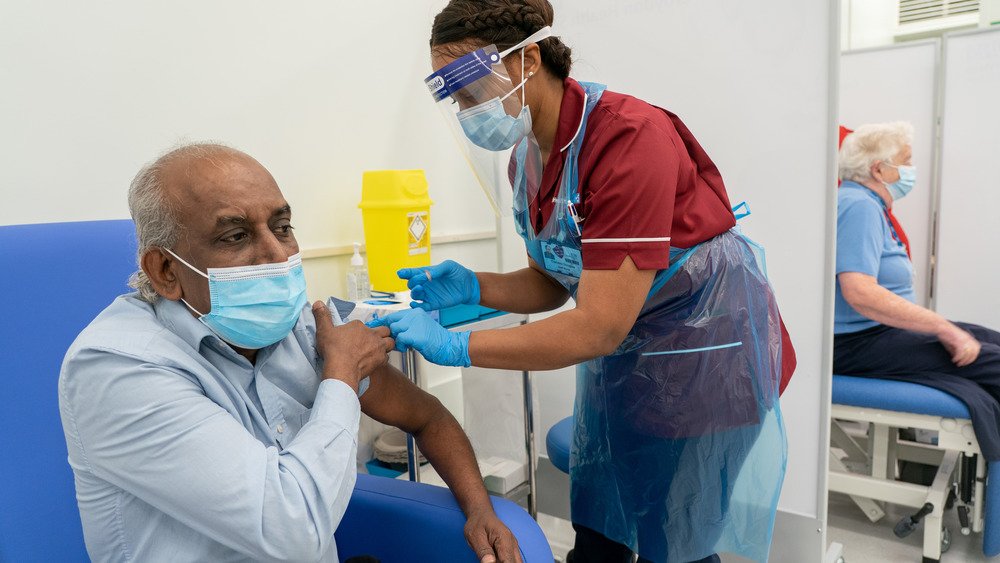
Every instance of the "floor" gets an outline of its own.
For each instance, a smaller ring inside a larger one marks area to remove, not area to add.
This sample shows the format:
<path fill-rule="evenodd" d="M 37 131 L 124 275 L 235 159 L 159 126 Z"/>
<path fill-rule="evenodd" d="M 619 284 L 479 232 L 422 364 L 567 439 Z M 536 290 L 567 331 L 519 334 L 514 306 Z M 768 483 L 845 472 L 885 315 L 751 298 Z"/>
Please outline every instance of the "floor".
<path fill-rule="evenodd" d="M 900 519 L 912 513 L 912 509 L 891 505 L 886 506 L 887 516 L 877 523 L 871 523 L 846 495 L 834 493 L 829 496 L 828 543 L 837 542 L 844 546 L 844 563 L 922 563 L 922 525 L 907 538 L 899 539 L 894 535 L 893 528 Z M 573 543 L 574 533 L 569 522 L 568 477 L 555 468 L 544 457 L 539 459 L 538 477 L 538 492 L 539 524 L 545 533 L 557 562 L 562 562 Z M 956 512 L 952 510 L 946 514 L 945 525 L 951 530 L 952 546 L 942 557 L 941 563 L 978 563 L 985 562 L 1000 563 L 1000 557 L 988 559 L 982 554 L 982 534 L 962 536 Z M 723 555 L 723 563 L 735 563 L 745 561 L 740 558 Z"/>
<path fill-rule="evenodd" d="M 894 535 L 893 528 L 900 519 L 913 513 L 913 509 L 887 504 L 887 516 L 877 523 L 871 523 L 846 494 L 831 493 L 829 497 L 828 528 L 828 541 L 843 544 L 845 563 L 920 563 L 922 559 L 922 526 L 906 538 L 900 539 Z M 982 552 L 982 534 L 962 536 L 956 512 L 952 510 L 946 514 L 945 525 L 951 532 L 952 543 L 950 549 L 942 555 L 941 563 L 971 563 L 991 561 L 998 562 L 1000 558 L 986 559 Z"/>
<path fill-rule="evenodd" d="M 844 546 L 844 563 L 922 563 L 922 527 L 906 538 L 900 539 L 894 535 L 893 528 L 900 519 L 913 512 L 909 508 L 887 505 L 887 516 L 877 523 L 871 523 L 846 495 L 832 493 L 829 500 L 828 543 L 837 542 Z M 956 514 L 952 509 L 946 517 L 946 526 L 952 531 L 952 546 L 942 557 L 941 563 L 960 563 L 999 562 L 1000 558 L 986 559 L 982 552 L 982 535 L 961 536 Z M 548 539 L 557 563 L 562 563 L 573 542 L 573 531 L 568 521 L 541 512 L 539 522 Z M 723 555 L 723 563 L 734 563 L 742 559 Z"/>

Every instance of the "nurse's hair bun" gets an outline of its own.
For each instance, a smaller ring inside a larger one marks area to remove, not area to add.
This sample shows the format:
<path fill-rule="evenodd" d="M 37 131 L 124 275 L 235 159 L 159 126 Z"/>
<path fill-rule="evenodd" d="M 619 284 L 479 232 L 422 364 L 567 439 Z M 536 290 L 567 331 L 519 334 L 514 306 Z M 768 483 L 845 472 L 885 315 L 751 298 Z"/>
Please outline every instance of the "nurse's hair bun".
<path fill-rule="evenodd" d="M 554 12 L 549 0 L 452 0 L 434 19 L 430 44 L 433 50 L 452 43 L 474 42 L 483 45 L 495 44 L 500 51 L 512 47 L 543 27 L 553 24 Z M 552 74 L 561 79 L 568 78 L 572 64 L 571 49 L 556 36 L 538 42 L 543 64 Z M 467 49 L 455 49 L 459 52 L 467 52 Z"/>

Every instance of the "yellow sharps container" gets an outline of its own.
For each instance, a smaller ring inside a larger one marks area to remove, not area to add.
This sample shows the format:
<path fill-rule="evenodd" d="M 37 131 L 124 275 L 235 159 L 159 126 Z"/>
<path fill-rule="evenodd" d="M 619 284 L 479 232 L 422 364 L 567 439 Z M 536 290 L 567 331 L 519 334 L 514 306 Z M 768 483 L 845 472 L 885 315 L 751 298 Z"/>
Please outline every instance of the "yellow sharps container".
<path fill-rule="evenodd" d="M 359 206 L 362 211 L 370 280 L 374 290 L 390 292 L 403 291 L 407 289 L 405 281 L 399 279 L 396 273 L 400 268 L 430 266 L 430 207 L 433 203 L 428 194 L 428 184 L 423 170 L 383 170 L 363 172 L 362 200 Z"/>

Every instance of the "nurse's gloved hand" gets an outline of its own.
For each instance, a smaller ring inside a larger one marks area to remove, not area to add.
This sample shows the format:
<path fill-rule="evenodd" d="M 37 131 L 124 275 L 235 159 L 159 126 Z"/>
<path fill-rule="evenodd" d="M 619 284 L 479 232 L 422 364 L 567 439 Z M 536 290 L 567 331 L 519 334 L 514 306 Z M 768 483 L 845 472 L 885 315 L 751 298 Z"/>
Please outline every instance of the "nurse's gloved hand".
<path fill-rule="evenodd" d="M 371 328 L 387 325 L 395 339 L 396 350 L 404 352 L 411 348 L 417 350 L 426 360 L 439 365 L 457 367 L 468 367 L 472 364 L 469 355 L 469 332 L 450 332 L 429 316 L 427 312 L 421 309 L 411 309 L 393 313 L 383 318 L 371 321 L 367 325 Z"/>
<path fill-rule="evenodd" d="M 407 268 L 399 270 L 397 274 L 400 278 L 406 280 L 413 299 L 411 307 L 431 311 L 462 304 L 477 305 L 480 301 L 480 288 L 478 280 L 474 272 L 450 260 L 434 266 L 425 268 Z"/>

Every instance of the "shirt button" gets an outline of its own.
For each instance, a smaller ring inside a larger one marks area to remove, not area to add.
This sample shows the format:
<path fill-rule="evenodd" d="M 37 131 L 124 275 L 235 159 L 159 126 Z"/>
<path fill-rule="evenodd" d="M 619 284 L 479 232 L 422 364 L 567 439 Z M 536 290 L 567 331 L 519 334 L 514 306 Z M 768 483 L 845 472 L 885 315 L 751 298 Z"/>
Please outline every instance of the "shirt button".
<path fill-rule="evenodd" d="M 276 429 L 279 434 L 284 432 L 285 427 L 284 426 L 283 424 L 279 424 Z"/>

